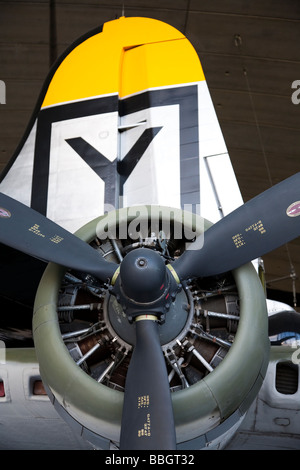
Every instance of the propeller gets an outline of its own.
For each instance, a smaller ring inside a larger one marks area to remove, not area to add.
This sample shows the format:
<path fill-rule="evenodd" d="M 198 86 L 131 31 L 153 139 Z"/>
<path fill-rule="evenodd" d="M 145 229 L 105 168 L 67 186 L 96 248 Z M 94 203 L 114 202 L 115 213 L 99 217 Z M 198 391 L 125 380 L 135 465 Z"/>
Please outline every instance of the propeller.
<path fill-rule="evenodd" d="M 128 317 L 128 321 L 135 323 L 136 340 L 126 378 L 123 410 L 120 443 L 121 450 L 140 449 L 176 449 L 176 440 L 171 396 L 166 366 L 159 338 L 158 323 L 163 321 L 164 313 L 168 310 L 170 293 L 176 295 L 177 286 L 159 253 L 148 248 L 140 248 L 128 253 L 120 267 L 120 272 L 114 288 L 114 292 Z"/>
<path fill-rule="evenodd" d="M 126 378 L 120 442 L 120 450 L 138 450 L 148 449 L 176 450 L 176 439 L 171 396 L 166 366 L 159 339 L 157 317 L 152 315 L 143 314 L 135 319 L 136 335 L 136 341 Z"/>
<path fill-rule="evenodd" d="M 212 226 L 187 249 L 180 258 L 173 263 L 173 267 L 181 280 L 198 277 L 216 275 L 234 269 L 275 249 L 300 235 L 300 192 L 300 172 L 267 190 L 238 208 Z"/>
<path fill-rule="evenodd" d="M 109 263 L 94 249 L 77 237 L 34 210 L 4 194 L 0 192 L 0 242 L 34 257 L 49 262 L 53 262 L 76 270 L 91 273 L 104 282 L 112 278 L 118 266 L 114 263 Z"/>
<path fill-rule="evenodd" d="M 120 443 L 122 449 L 176 449 L 176 442 L 172 403 L 165 362 L 159 340 L 158 323 L 162 322 L 170 306 L 170 299 L 175 299 L 177 293 L 180 289 L 180 283 L 190 278 L 214 275 L 234 269 L 300 236 L 300 172 L 266 191 L 237 209 L 214 225 L 195 241 L 187 251 L 167 269 L 164 261 L 158 253 L 148 248 L 135 249 L 124 257 L 119 271 L 116 264 L 107 262 L 87 244 L 35 211 L 3 194 L 0 194 L 0 242 L 43 260 L 50 261 L 78 270 L 91 273 L 103 281 L 113 278 L 111 290 L 123 307 L 129 321 L 135 323 L 136 341 L 126 379 Z"/>

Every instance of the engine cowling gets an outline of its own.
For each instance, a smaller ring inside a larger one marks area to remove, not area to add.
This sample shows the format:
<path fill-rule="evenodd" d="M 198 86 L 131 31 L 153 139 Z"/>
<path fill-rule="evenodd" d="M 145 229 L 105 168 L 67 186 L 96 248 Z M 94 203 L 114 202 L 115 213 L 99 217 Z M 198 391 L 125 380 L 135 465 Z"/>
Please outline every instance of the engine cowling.
<path fill-rule="evenodd" d="M 184 285 L 172 302 L 164 322 L 159 326 L 161 343 L 169 373 L 178 449 L 222 448 L 240 423 L 262 385 L 269 359 L 269 346 L 266 301 L 263 289 L 253 266 L 249 263 L 234 271 L 210 278 L 196 280 Z M 48 393 L 58 411 L 74 429 L 98 448 L 118 448 L 126 372 L 134 342 L 133 325 L 129 324 L 120 304 L 108 285 L 100 284 L 87 273 L 66 272 L 66 268 L 50 263 L 43 276 L 36 297 L 33 321 L 33 335 L 42 378 Z M 206 220 L 173 208 L 143 206 L 111 212 L 90 222 L 77 232 L 77 236 L 89 243 L 109 260 L 120 262 L 132 249 L 146 247 L 159 252 L 168 265 L 186 249 L 188 241 L 184 234 L 203 234 L 211 224 Z M 132 228 L 139 226 L 140 239 L 132 238 Z M 114 239 L 107 228 L 115 227 Z M 174 237 L 175 231 L 182 236 Z"/>

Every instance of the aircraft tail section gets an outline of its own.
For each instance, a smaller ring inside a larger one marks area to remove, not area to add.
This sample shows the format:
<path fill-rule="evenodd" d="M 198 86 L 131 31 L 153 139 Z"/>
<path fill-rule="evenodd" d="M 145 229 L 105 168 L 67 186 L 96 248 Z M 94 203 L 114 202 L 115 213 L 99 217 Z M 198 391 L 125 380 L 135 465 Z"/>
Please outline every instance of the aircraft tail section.
<path fill-rule="evenodd" d="M 72 232 L 90 220 L 113 208 L 139 204 L 158 204 L 196 210 L 213 222 L 220 217 L 220 204 L 225 204 L 224 215 L 242 202 L 236 181 L 208 90 L 200 62 L 195 50 L 182 33 L 163 22 L 147 18 L 127 18 L 121 17 L 91 32 L 71 46 L 50 71 L 26 134 L 1 177 L 0 191 L 32 207 Z M 228 202 L 228 184 L 231 189 L 231 198 Z M 229 180 L 224 183 L 224 173 Z"/>

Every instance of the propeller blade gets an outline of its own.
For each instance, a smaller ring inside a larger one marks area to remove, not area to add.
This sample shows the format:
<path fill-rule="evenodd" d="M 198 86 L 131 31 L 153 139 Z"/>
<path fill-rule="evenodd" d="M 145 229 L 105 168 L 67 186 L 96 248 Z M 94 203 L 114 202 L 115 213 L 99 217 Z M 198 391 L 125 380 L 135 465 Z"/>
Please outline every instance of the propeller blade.
<path fill-rule="evenodd" d="M 202 249 L 197 249 L 201 242 L 200 237 L 194 243 L 189 250 L 185 251 L 181 257 L 173 263 L 173 267 L 181 280 L 197 277 L 215 275 L 234 269 L 258 257 L 263 255 L 300 236 L 300 172 L 272 187 L 246 203 L 216 223 L 204 233 L 204 243 Z"/>
<path fill-rule="evenodd" d="M 0 242 L 34 257 L 45 261 L 57 263 L 63 266 L 92 274 L 104 282 L 111 278 L 119 265 L 113 263 L 109 263 L 95 250 L 83 241 L 58 225 L 32 209 L 0 192 Z"/>
<path fill-rule="evenodd" d="M 176 439 L 172 404 L 167 371 L 160 343 L 158 331 L 157 318 L 151 315 L 142 315 L 136 318 L 136 341 L 126 379 L 120 441 L 120 450 L 176 449 Z"/>

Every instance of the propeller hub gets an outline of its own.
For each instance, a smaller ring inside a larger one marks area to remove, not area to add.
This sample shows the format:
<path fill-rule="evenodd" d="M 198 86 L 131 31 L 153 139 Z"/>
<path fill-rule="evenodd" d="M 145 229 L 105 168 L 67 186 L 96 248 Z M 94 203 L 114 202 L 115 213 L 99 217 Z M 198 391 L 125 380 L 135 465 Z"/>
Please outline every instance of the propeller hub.
<path fill-rule="evenodd" d="M 161 324 L 165 319 L 165 314 L 169 309 L 177 294 L 181 289 L 181 284 L 178 284 L 171 273 L 167 268 L 164 260 L 160 254 L 152 249 L 143 247 L 134 250 L 128 253 L 124 258 L 120 266 L 120 270 L 115 282 L 111 289 L 111 293 L 116 296 L 117 301 L 120 303 L 130 323 L 138 316 L 144 313 L 150 313 L 155 315 Z"/>
<path fill-rule="evenodd" d="M 122 263 L 120 269 L 120 278 L 121 288 L 125 297 L 126 297 L 134 302 L 143 304 L 154 302 L 164 294 L 165 290 L 168 285 L 168 281 L 165 263 L 160 255 L 156 252 L 148 248 L 139 248 L 127 254 Z"/>

